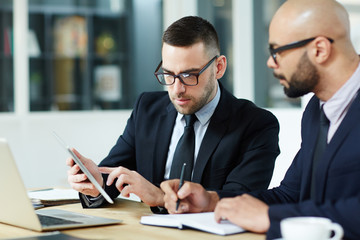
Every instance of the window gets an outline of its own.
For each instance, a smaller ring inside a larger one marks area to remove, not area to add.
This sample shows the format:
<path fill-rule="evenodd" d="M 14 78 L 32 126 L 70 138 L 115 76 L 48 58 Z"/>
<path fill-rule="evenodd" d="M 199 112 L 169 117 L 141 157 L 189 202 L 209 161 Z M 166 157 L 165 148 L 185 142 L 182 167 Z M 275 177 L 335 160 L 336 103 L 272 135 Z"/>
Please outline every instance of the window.
<path fill-rule="evenodd" d="M 227 57 L 227 69 L 224 76 L 222 77 L 221 82 L 225 87 L 228 91 L 233 92 L 233 60 L 232 45 L 233 41 L 232 24 L 232 0 L 217 0 L 213 1 L 203 0 L 198 0 L 198 15 L 203 18 L 206 19 L 213 24 L 218 34 L 220 45 L 221 53 Z"/>

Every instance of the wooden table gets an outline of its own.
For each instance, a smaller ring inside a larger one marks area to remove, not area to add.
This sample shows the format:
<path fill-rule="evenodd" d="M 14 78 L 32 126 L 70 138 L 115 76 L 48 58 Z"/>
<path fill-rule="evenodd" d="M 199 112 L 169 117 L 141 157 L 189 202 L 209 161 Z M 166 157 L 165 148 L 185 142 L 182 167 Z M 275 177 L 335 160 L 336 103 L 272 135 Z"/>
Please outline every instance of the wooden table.
<path fill-rule="evenodd" d="M 80 204 L 71 204 L 53 207 L 57 208 L 86 214 L 124 220 L 121 224 L 105 226 L 82 228 L 62 231 L 63 233 L 85 239 L 132 239 L 136 240 L 149 239 L 157 240 L 166 239 L 173 239 L 186 240 L 195 239 L 199 240 L 204 239 L 209 240 L 216 239 L 231 240 L 235 239 L 240 240 L 264 240 L 266 235 L 250 233 L 243 233 L 226 236 L 219 236 L 217 235 L 190 229 L 183 230 L 168 228 L 143 225 L 139 223 L 141 216 L 152 214 L 148 206 L 142 203 L 119 199 L 116 199 L 115 204 L 106 208 L 88 209 L 83 209 Z M 22 237 L 39 235 L 40 233 L 0 223 L 0 239 Z"/>

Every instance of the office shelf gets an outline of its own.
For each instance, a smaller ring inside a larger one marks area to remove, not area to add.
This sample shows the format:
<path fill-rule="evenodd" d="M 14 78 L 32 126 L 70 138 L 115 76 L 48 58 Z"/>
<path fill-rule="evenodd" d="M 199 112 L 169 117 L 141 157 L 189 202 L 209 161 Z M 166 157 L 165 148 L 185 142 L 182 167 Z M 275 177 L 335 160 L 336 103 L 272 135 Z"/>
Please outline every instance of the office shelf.
<path fill-rule="evenodd" d="M 29 107 L 30 112 L 39 111 L 80 111 L 126 109 L 132 108 L 136 98 L 142 91 L 162 90 L 153 75 L 153 70 L 160 60 L 162 23 L 162 0 L 50 0 L 26 0 L 28 4 L 28 48 L 29 70 L 29 84 L 25 87 L 29 94 L 29 98 L 26 103 Z M 14 73 L 13 9 L 12 0 L 2 0 L 0 4 L 0 30 L 2 34 L 0 42 L 0 112 L 16 112 L 21 110 L 15 108 L 15 98 L 21 98 L 15 94 Z"/>
<path fill-rule="evenodd" d="M 104 5 L 109 1 L 66 1 L 62 4 L 56 3 L 45 4 L 38 1 L 29 1 L 29 30 L 36 37 L 28 41 L 36 40 L 34 44 L 28 44 L 34 48 L 38 45 L 38 49 L 29 49 L 30 61 L 30 111 L 68 110 L 115 109 L 128 107 L 126 99 L 122 98 L 123 94 L 122 81 L 128 78 L 128 59 L 131 49 L 126 48 L 129 43 L 131 16 L 131 1 L 117 1 L 118 9 L 112 10 L 110 4 Z"/>

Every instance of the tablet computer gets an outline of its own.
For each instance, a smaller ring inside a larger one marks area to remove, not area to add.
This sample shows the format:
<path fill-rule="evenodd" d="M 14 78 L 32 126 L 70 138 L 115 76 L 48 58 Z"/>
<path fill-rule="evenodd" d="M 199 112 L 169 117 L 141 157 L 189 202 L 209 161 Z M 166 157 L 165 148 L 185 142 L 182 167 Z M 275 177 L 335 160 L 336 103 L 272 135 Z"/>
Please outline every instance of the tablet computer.
<path fill-rule="evenodd" d="M 66 149 L 73 159 L 75 163 L 79 166 L 82 171 L 96 188 L 100 193 L 106 200 L 108 202 L 112 204 L 114 203 L 112 199 L 110 197 L 104 190 L 96 180 L 94 177 L 81 161 L 76 155 L 64 141 L 54 132 L 53 133 L 58 140 L 61 145 Z"/>

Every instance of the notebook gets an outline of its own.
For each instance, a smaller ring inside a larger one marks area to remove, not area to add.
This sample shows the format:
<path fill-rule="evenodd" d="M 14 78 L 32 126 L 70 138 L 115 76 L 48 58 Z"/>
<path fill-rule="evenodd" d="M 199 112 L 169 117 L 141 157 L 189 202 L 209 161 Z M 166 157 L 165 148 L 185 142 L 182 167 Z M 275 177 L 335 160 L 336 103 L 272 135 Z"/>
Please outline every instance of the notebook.
<path fill-rule="evenodd" d="M 111 219 L 86 215 L 68 211 L 57 209 L 43 209 L 35 211 L 31 202 L 28 196 L 27 191 L 23 183 L 11 151 L 9 146 L 6 140 L 0 138 L 0 190 L 1 194 L 0 201 L 0 222 L 12 225 L 37 231 L 48 231 L 83 227 L 104 225 L 120 223 L 122 220 Z M 42 224 L 41 221 L 47 221 Z"/>
<path fill-rule="evenodd" d="M 140 222 L 141 224 L 157 226 L 168 227 L 172 227 L 181 229 L 186 228 L 191 228 L 215 234 L 222 235 L 227 235 L 239 233 L 246 231 L 244 229 L 226 220 L 222 221 L 219 223 L 215 222 L 214 212 L 206 212 L 204 213 L 176 214 L 158 214 L 147 216 L 142 216 Z"/>

